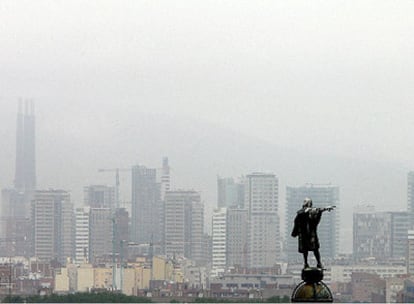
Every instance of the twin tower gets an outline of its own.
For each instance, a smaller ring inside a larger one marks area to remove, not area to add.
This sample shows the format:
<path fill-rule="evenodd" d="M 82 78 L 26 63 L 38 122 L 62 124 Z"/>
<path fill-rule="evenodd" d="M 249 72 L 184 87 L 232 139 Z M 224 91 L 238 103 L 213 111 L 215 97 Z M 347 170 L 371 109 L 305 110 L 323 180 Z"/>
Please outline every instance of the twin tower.
<path fill-rule="evenodd" d="M 35 126 L 34 103 L 32 100 L 19 100 L 16 129 L 16 156 L 15 173 L 14 186 L 16 190 L 24 192 L 32 192 L 36 187 L 36 172 L 35 149 Z"/>

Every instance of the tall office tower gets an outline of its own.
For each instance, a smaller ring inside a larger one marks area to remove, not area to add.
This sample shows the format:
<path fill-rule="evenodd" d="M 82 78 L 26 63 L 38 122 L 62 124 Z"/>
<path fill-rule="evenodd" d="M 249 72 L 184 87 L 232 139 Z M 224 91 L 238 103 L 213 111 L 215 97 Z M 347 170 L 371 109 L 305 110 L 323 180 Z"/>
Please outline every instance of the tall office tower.
<path fill-rule="evenodd" d="M 33 252 L 35 257 L 45 261 L 56 259 L 61 263 L 65 263 L 68 257 L 72 258 L 74 255 L 74 230 L 73 205 L 71 202 L 69 193 L 62 190 L 36 190 L 31 205 L 31 214 L 33 239 Z"/>
<path fill-rule="evenodd" d="M 102 257 L 111 255 L 113 251 L 113 243 L 112 243 L 114 231 L 113 228 L 113 217 L 112 212 L 110 208 L 90 208 L 89 221 L 89 260 L 92 264 L 96 262 Z"/>
<path fill-rule="evenodd" d="M 227 227 L 226 246 L 227 258 L 226 265 L 227 267 L 240 266 L 245 268 L 248 267 L 248 213 L 247 209 L 242 209 L 235 207 L 227 208 Z"/>
<path fill-rule="evenodd" d="M 356 260 L 370 257 L 374 257 L 379 260 L 385 261 L 391 258 L 402 258 L 406 257 L 407 248 L 408 218 L 407 212 L 374 212 L 371 210 L 367 211 L 360 211 L 353 214 L 353 255 Z"/>
<path fill-rule="evenodd" d="M 248 211 L 248 267 L 272 267 L 280 258 L 280 222 L 278 214 L 278 179 L 274 174 L 258 173 L 253 173 L 246 176 L 245 183 L 245 206 Z"/>
<path fill-rule="evenodd" d="M 212 272 L 214 276 L 218 276 L 224 273 L 226 268 L 227 244 L 227 208 L 220 208 L 214 210 L 212 218 Z"/>
<path fill-rule="evenodd" d="M 356 260 L 369 257 L 374 257 L 383 260 L 387 259 L 391 257 L 391 214 L 386 212 L 359 212 L 353 214 L 353 256 Z"/>
<path fill-rule="evenodd" d="M 407 236 L 409 228 L 409 214 L 405 210 L 400 212 L 391 212 L 392 216 L 392 235 L 391 237 L 392 241 L 391 256 L 394 258 L 399 258 L 406 257 L 408 244 L 407 241 Z"/>
<path fill-rule="evenodd" d="M 35 126 L 34 105 L 33 101 L 25 101 L 24 113 L 23 110 L 23 106 L 22 101 L 19 101 L 19 105 L 17 117 L 16 138 L 16 162 L 14 186 L 16 190 L 27 192 L 33 191 L 36 187 L 36 175 L 35 152 Z"/>
<path fill-rule="evenodd" d="M 165 194 L 166 192 L 170 190 L 170 169 L 168 161 L 168 157 L 164 157 L 163 160 L 163 162 L 161 170 L 161 200 L 164 200 Z"/>
<path fill-rule="evenodd" d="M 124 208 L 118 208 L 115 210 L 114 217 L 114 225 L 115 232 L 114 230 L 115 237 L 114 241 L 115 247 L 114 249 L 116 254 L 117 252 L 119 255 L 122 251 L 127 249 L 126 247 L 129 241 L 129 237 L 130 233 L 129 228 L 129 215 L 126 209 Z"/>
<path fill-rule="evenodd" d="M 5 240 L 0 247 L 0 256 L 29 256 L 30 250 L 30 237 L 29 233 L 31 230 L 30 222 L 22 211 L 25 207 L 24 198 L 24 194 L 12 188 L 2 189 L 1 196 L 1 219 L 0 238 Z"/>
<path fill-rule="evenodd" d="M 218 208 L 229 207 L 234 206 L 238 206 L 242 207 L 244 203 L 244 184 L 241 182 L 235 182 L 233 178 L 225 178 L 217 177 L 217 204 Z"/>
<path fill-rule="evenodd" d="M 78 264 L 82 263 L 86 263 L 90 260 L 88 259 L 89 255 L 89 221 L 90 207 L 84 207 L 80 208 L 76 208 L 75 213 L 75 260 Z"/>
<path fill-rule="evenodd" d="M 204 224 L 204 207 L 198 192 L 191 190 L 179 190 L 175 191 L 167 191 L 165 198 L 165 254 L 169 256 L 183 256 L 193 260 L 200 264 L 205 263 L 205 256 L 202 249 L 202 245 L 204 240 L 203 234 Z"/>
<path fill-rule="evenodd" d="M 409 215 L 409 217 L 410 229 L 414 229 L 414 171 L 410 171 L 407 176 L 407 208 Z"/>
<path fill-rule="evenodd" d="M 407 260 L 407 273 L 413 275 L 414 273 L 414 230 L 409 230 L 408 233 L 408 241 Z"/>
<path fill-rule="evenodd" d="M 150 243 L 154 242 L 159 243 L 162 239 L 162 218 L 163 210 L 160 195 L 160 185 L 156 180 L 156 170 L 139 165 L 132 167 L 132 190 L 131 241 L 139 243 Z"/>
<path fill-rule="evenodd" d="M 324 259 L 329 258 L 334 258 L 337 252 L 339 235 L 339 216 L 340 212 L 339 199 L 339 187 L 328 184 L 317 185 L 313 184 L 307 184 L 299 187 L 292 187 L 288 186 L 286 189 L 287 214 L 285 232 L 286 248 L 285 253 L 290 263 L 291 262 L 303 262 L 302 256 L 298 254 L 298 243 L 297 238 L 292 238 L 291 235 L 294 219 L 298 210 L 302 208 L 303 201 L 307 197 L 311 198 L 313 202 L 313 207 L 326 207 L 334 204 L 337 208 L 331 212 L 327 212 L 322 215 L 321 221 L 318 227 L 318 235 L 320 243 L 320 249 L 321 255 Z"/>
<path fill-rule="evenodd" d="M 84 187 L 84 202 L 86 206 L 90 206 L 92 208 L 109 208 L 113 210 L 116 208 L 115 195 L 115 187 L 111 186 L 101 185 L 92 185 Z"/>
<path fill-rule="evenodd" d="M 4 253 L 16 255 L 27 256 L 30 250 L 30 236 L 31 234 L 29 221 L 30 213 L 30 203 L 36 184 L 35 155 L 35 128 L 34 105 L 32 101 L 25 101 L 24 108 L 21 100 L 19 101 L 16 125 L 16 156 L 15 169 L 14 188 L 3 189 L 1 201 L 1 236 L 9 241 L 4 244 L 0 250 Z"/>

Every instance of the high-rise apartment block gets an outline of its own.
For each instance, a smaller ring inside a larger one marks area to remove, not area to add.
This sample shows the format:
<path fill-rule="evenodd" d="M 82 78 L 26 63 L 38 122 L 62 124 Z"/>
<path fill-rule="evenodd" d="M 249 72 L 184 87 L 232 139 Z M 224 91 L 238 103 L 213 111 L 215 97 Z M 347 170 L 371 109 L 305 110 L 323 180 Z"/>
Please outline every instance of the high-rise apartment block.
<path fill-rule="evenodd" d="M 156 173 L 156 169 L 149 168 L 139 165 L 132 167 L 132 189 L 131 240 L 138 243 L 150 243 L 162 241 L 163 213 L 163 208 L 160 191 L 160 183 L 157 182 Z"/>
<path fill-rule="evenodd" d="M 113 211 L 116 207 L 115 196 L 115 187 L 111 186 L 101 185 L 93 185 L 84 187 L 84 201 L 85 205 L 94 208 L 111 208 Z"/>
<path fill-rule="evenodd" d="M 83 207 L 81 208 L 76 208 L 75 213 L 75 260 L 77 264 L 86 263 L 89 261 L 89 221 L 90 207 Z"/>
<path fill-rule="evenodd" d="M 120 208 L 113 210 L 110 208 L 91 208 L 89 207 L 77 208 L 75 214 L 75 259 L 78 264 L 89 262 L 97 262 L 99 259 L 107 257 L 113 254 L 120 254 L 129 241 L 129 218 L 128 213 L 124 208 Z"/>
<path fill-rule="evenodd" d="M 49 261 L 55 259 L 65 264 L 67 258 L 72 258 L 74 255 L 74 230 L 73 205 L 70 199 L 70 195 L 67 191 L 61 190 L 37 190 L 34 195 L 31 206 L 31 214 L 33 249 L 34 256 L 43 261 Z"/>
<path fill-rule="evenodd" d="M 371 210 L 367 211 L 360 211 L 353 214 L 353 255 L 355 259 L 360 259 L 373 257 L 379 260 L 385 261 L 391 258 L 402 258 L 406 257 L 407 247 L 408 216 L 407 212 L 374 212 Z"/>
<path fill-rule="evenodd" d="M 120 254 L 125 248 L 124 248 L 128 243 L 130 238 L 129 221 L 129 214 L 125 208 L 119 208 L 115 210 L 113 223 L 114 225 L 114 250 L 116 254 Z"/>
<path fill-rule="evenodd" d="M 204 226 L 204 207 L 198 192 L 191 190 L 177 190 L 173 191 L 168 191 L 165 196 L 165 254 L 169 256 L 183 256 L 193 260 L 200 264 L 205 263 L 205 253 L 203 253 L 203 243 L 205 238 L 203 234 Z"/>
<path fill-rule="evenodd" d="M 227 254 L 226 265 L 227 267 L 240 266 L 244 268 L 248 267 L 248 228 L 249 230 L 248 221 L 248 213 L 247 209 L 242 209 L 235 207 L 227 208 L 226 227 L 226 248 Z"/>
<path fill-rule="evenodd" d="M 410 171 L 407 175 L 407 208 L 409 216 L 410 229 L 414 229 L 414 171 Z"/>
<path fill-rule="evenodd" d="M 295 187 L 288 186 L 286 189 L 287 214 L 286 221 L 286 233 L 285 237 L 286 243 L 286 249 L 287 259 L 291 262 L 302 262 L 302 257 L 297 254 L 298 246 L 297 239 L 290 236 L 293 226 L 294 219 L 298 210 L 302 208 L 303 201 L 307 197 L 311 198 L 313 202 L 313 207 L 326 207 L 332 205 L 336 206 L 336 209 L 328 214 L 323 214 L 321 221 L 318 227 L 318 235 L 320 243 L 320 251 L 323 258 L 334 258 L 337 252 L 339 235 L 339 216 L 340 212 L 339 199 L 339 187 L 329 184 L 307 184 L 303 186 Z"/>
<path fill-rule="evenodd" d="M 111 208 L 90 208 L 89 221 L 89 261 L 93 263 L 98 262 L 100 257 L 106 256 L 110 256 L 113 251 L 113 236 L 114 232 L 113 227 L 113 216 Z"/>
<path fill-rule="evenodd" d="M 407 236 L 410 224 L 409 221 L 409 216 L 408 212 L 404 211 L 397 212 L 391 212 L 392 216 L 392 223 L 391 227 L 392 227 L 391 235 L 392 240 L 391 255 L 393 258 L 397 258 L 406 257 L 407 253 L 407 247 L 408 245 L 407 240 Z"/>
<path fill-rule="evenodd" d="M 165 193 L 170 190 L 171 186 L 170 173 L 170 169 L 168 161 L 168 157 L 164 157 L 163 160 L 161 171 L 161 199 L 163 202 L 165 195 Z"/>
<path fill-rule="evenodd" d="M 1 196 L 1 205 L 0 238 L 7 241 L 0 246 L 0 252 L 1 256 L 28 256 L 30 252 L 30 232 L 31 230 L 29 218 L 21 211 L 25 209 L 24 193 L 12 188 L 2 189 Z"/>
<path fill-rule="evenodd" d="M 245 180 L 244 189 L 245 197 L 244 201 L 245 207 L 248 211 L 248 267 L 272 267 L 280 258 L 281 251 L 280 236 L 280 221 L 278 213 L 278 179 L 274 174 L 258 173 L 254 173 L 246 176 Z"/>
<path fill-rule="evenodd" d="M 221 208 L 214 210 L 212 218 L 212 273 L 216 276 L 225 272 L 227 261 L 226 257 L 227 255 L 227 208 Z"/>
<path fill-rule="evenodd" d="M 241 182 L 235 182 L 233 178 L 227 178 L 217 177 L 217 204 L 218 208 L 237 206 L 242 207 L 244 203 L 244 184 Z"/>
<path fill-rule="evenodd" d="M 212 266 L 213 274 L 217 276 L 225 272 L 226 269 L 233 267 L 244 268 L 248 267 L 248 217 L 248 213 L 247 209 L 243 209 L 233 206 L 234 207 L 216 209 L 213 214 L 212 223 Z"/>
<path fill-rule="evenodd" d="M 410 230 L 407 232 L 408 236 L 408 241 L 407 260 L 407 270 L 408 274 L 413 275 L 414 275 L 414 230 Z"/>

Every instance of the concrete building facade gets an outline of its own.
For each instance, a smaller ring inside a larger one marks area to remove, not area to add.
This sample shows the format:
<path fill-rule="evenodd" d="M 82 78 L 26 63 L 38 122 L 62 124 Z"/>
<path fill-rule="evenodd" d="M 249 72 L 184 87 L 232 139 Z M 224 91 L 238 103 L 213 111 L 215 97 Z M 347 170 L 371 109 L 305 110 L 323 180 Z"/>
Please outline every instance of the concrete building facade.
<path fill-rule="evenodd" d="M 87 263 L 89 260 L 89 233 L 90 235 L 89 223 L 90 207 L 84 207 L 80 208 L 76 208 L 75 213 L 75 260 L 77 264 L 83 263 Z"/>
<path fill-rule="evenodd" d="M 161 199 L 160 185 L 157 181 L 156 173 L 156 169 L 153 169 L 137 165 L 132 168 L 132 186 L 131 229 L 131 241 L 138 243 L 147 243 L 160 242 L 162 241 L 163 213 L 163 207 Z"/>
<path fill-rule="evenodd" d="M 198 192 L 191 190 L 177 190 L 175 191 L 168 191 L 165 196 L 165 229 L 164 233 L 165 237 L 165 254 L 171 257 L 176 256 L 183 256 L 199 263 L 205 263 L 202 243 L 204 239 L 203 235 L 204 225 L 204 207 Z"/>
<path fill-rule="evenodd" d="M 408 233 L 408 238 L 407 236 L 408 241 L 407 260 L 406 259 L 407 265 L 407 270 L 410 275 L 414 275 L 414 230 L 409 230 Z"/>
<path fill-rule="evenodd" d="M 245 268 L 248 267 L 248 213 L 247 209 L 241 209 L 237 207 L 227 207 L 226 251 L 226 266 L 229 267 L 240 266 Z"/>
<path fill-rule="evenodd" d="M 212 273 L 214 276 L 218 276 L 224 273 L 227 265 L 227 212 L 227 208 L 220 208 L 214 210 L 212 218 Z"/>
<path fill-rule="evenodd" d="M 248 211 L 248 267 L 272 267 L 276 262 L 281 260 L 280 225 L 280 221 L 278 213 L 278 179 L 274 174 L 260 173 L 253 173 L 246 176 L 244 187 L 245 198 L 244 200 L 245 206 Z"/>
<path fill-rule="evenodd" d="M 407 209 L 409 216 L 410 230 L 414 229 L 414 171 L 410 171 L 407 175 Z"/>
<path fill-rule="evenodd" d="M 356 260 L 370 257 L 374 257 L 378 260 L 387 260 L 390 258 L 405 258 L 407 251 L 407 235 L 409 224 L 408 212 L 377 212 L 370 210 L 368 211 L 362 211 L 354 213 L 353 218 L 353 255 Z"/>
<path fill-rule="evenodd" d="M 116 208 L 115 195 L 115 187 L 111 186 L 101 185 L 92 185 L 84 187 L 84 204 L 92 208 L 107 208 L 114 209 Z"/>
<path fill-rule="evenodd" d="M 217 207 L 220 208 L 235 206 L 243 207 L 244 203 L 244 187 L 243 182 L 236 182 L 233 178 L 229 177 L 226 178 L 222 177 L 217 177 Z"/>
<path fill-rule="evenodd" d="M 100 257 L 105 256 L 111 255 L 113 251 L 113 217 L 112 210 L 109 208 L 90 208 L 89 223 L 89 261 L 94 264 Z"/>
<path fill-rule="evenodd" d="M 70 199 L 70 195 L 67 191 L 61 190 L 36 190 L 31 208 L 31 214 L 33 249 L 34 256 L 44 261 L 49 261 L 55 259 L 62 263 L 66 263 L 68 257 L 73 258 L 74 254 L 74 226 L 73 205 Z"/>

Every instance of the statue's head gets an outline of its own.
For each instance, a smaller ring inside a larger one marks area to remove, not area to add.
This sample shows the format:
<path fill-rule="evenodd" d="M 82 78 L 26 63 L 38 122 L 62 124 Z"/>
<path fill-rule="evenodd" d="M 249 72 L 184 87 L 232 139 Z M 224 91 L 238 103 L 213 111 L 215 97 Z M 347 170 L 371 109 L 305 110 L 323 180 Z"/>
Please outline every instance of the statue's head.
<path fill-rule="evenodd" d="M 304 199 L 303 206 L 303 208 L 311 208 L 312 206 L 312 199 L 307 197 Z"/>

